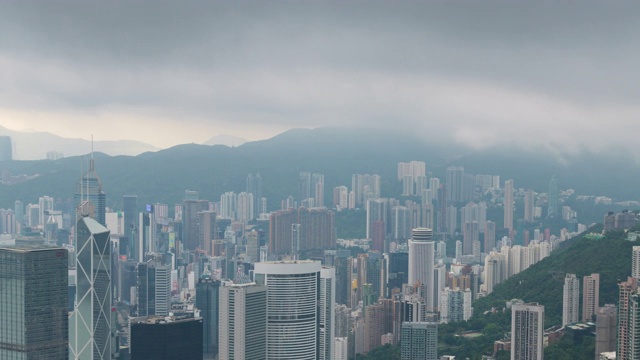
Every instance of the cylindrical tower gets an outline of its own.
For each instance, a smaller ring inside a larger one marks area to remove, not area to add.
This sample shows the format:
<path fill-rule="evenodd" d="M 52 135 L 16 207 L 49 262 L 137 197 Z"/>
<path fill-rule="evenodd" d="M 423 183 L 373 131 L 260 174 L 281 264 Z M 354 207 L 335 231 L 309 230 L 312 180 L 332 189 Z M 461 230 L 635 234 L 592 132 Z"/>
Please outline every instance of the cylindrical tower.
<path fill-rule="evenodd" d="M 434 278 L 435 246 L 433 241 L 431 241 L 433 232 L 430 228 L 416 228 L 412 230 L 412 238 L 408 241 L 409 249 L 408 279 L 410 285 L 420 284 L 424 290 L 423 294 L 428 311 L 433 311 L 435 302 L 434 283 Z"/>
<path fill-rule="evenodd" d="M 281 261 L 277 262 L 261 262 L 255 264 L 255 283 L 266 285 L 267 290 L 267 360 L 283 359 L 314 360 L 318 358 L 318 309 L 321 263 L 314 261 Z"/>

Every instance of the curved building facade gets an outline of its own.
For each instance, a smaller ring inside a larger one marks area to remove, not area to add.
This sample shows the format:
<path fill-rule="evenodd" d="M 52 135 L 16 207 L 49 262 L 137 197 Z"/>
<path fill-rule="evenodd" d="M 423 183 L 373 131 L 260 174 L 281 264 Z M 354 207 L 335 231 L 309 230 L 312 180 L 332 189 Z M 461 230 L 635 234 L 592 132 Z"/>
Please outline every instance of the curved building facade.
<path fill-rule="evenodd" d="M 314 360 L 318 358 L 318 309 L 321 263 L 314 261 L 281 261 L 255 263 L 255 282 L 267 286 L 267 360 L 283 359 L 294 360 Z"/>
<path fill-rule="evenodd" d="M 408 276 L 409 285 L 421 285 L 425 290 L 423 294 L 428 311 L 433 311 L 435 301 L 434 282 L 435 246 L 434 242 L 431 241 L 433 232 L 430 228 L 416 228 L 412 230 L 412 236 L 408 243 L 409 247 Z"/>

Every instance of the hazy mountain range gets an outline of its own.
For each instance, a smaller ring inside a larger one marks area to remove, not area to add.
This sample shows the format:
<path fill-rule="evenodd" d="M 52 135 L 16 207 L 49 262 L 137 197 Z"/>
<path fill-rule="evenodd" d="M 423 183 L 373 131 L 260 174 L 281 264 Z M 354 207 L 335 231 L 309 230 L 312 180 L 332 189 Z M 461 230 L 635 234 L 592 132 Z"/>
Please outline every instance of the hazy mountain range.
<path fill-rule="evenodd" d="M 47 153 L 53 151 L 59 152 L 66 156 L 78 156 L 90 152 L 91 148 L 91 141 L 78 138 L 65 138 L 48 132 L 30 131 L 17 131 L 8 129 L 0 125 L 0 136 L 10 136 L 13 144 L 13 158 L 17 160 L 38 160 L 47 158 Z M 131 156 L 135 156 L 145 152 L 161 150 L 152 145 L 133 140 L 117 140 L 115 141 L 94 141 L 94 151 L 104 153 L 113 156 L 126 155 Z M 202 144 L 207 145 L 223 145 L 231 147 L 239 146 L 247 142 L 245 139 L 229 135 L 221 134 L 212 137 Z"/>
<path fill-rule="evenodd" d="M 399 197 L 401 186 L 396 179 L 397 161 L 421 160 L 427 162 L 427 171 L 444 181 L 446 166 L 462 164 L 467 172 L 474 174 L 500 174 L 502 179 L 514 178 L 516 188 L 531 188 L 539 192 L 546 192 L 549 180 L 554 173 L 558 178 L 560 189 L 573 188 L 579 194 L 605 195 L 621 200 L 635 200 L 639 198 L 636 185 L 640 172 L 634 158 L 623 151 L 594 153 L 586 150 L 569 154 L 562 154 L 544 149 L 492 148 L 480 151 L 464 148 L 457 144 L 445 145 L 428 144 L 417 136 L 399 132 L 365 129 L 320 128 L 316 129 L 293 129 L 267 140 L 249 142 L 236 147 L 187 144 L 153 152 L 146 152 L 136 156 L 111 156 L 100 153 L 95 154 L 96 169 L 103 182 L 108 206 L 119 209 L 123 194 L 138 194 L 141 203 L 152 202 L 176 203 L 181 201 L 185 189 L 198 190 L 204 199 L 217 200 L 223 191 L 244 191 L 247 173 L 261 173 L 263 178 L 263 196 L 268 197 L 270 209 L 279 208 L 281 200 L 290 195 L 297 196 L 299 171 L 324 172 L 326 202 L 330 203 L 333 187 L 340 185 L 351 187 L 351 175 L 355 173 L 376 173 L 381 175 L 383 196 Z M 77 157 L 67 157 L 56 161 L 17 161 L 0 163 L 0 170 L 14 174 L 39 175 L 34 180 L 12 185 L 0 185 L 0 207 L 11 207 L 16 198 L 28 202 L 37 201 L 37 196 L 48 195 L 63 199 L 73 197 L 74 186 L 87 162 Z"/>

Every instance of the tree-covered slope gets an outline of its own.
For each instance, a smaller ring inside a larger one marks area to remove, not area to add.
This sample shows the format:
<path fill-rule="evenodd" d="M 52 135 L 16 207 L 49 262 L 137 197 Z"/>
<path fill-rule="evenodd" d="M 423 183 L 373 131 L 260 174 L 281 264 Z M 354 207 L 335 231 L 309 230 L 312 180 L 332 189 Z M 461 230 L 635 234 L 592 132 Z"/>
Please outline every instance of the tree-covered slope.
<path fill-rule="evenodd" d="M 565 273 L 575 273 L 582 283 L 582 277 L 594 273 L 600 273 L 600 305 L 607 303 L 617 303 L 617 281 L 626 279 L 631 273 L 631 260 L 632 248 L 636 243 L 627 241 L 623 233 L 619 232 L 610 232 L 600 239 L 587 235 L 570 240 L 561 248 L 552 252 L 550 256 L 535 264 L 526 270 L 512 277 L 496 287 L 494 291 L 486 297 L 478 300 L 474 304 L 474 311 L 478 316 L 493 307 L 503 308 L 507 300 L 518 298 L 528 302 L 537 302 L 545 306 L 545 327 L 560 324 L 562 319 L 562 296 Z"/>

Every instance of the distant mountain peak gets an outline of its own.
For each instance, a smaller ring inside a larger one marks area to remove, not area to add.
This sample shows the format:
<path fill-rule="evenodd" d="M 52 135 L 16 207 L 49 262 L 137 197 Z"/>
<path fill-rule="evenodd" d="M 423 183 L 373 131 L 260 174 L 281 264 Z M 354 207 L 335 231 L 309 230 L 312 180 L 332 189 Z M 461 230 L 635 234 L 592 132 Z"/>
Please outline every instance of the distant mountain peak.
<path fill-rule="evenodd" d="M 212 137 L 208 140 L 203 143 L 205 145 L 224 145 L 230 147 L 236 147 L 241 145 L 247 142 L 246 139 L 230 135 L 224 134 L 220 134 Z"/>

